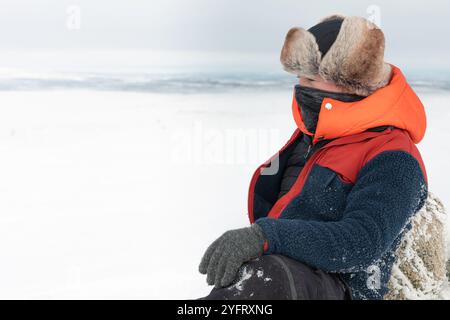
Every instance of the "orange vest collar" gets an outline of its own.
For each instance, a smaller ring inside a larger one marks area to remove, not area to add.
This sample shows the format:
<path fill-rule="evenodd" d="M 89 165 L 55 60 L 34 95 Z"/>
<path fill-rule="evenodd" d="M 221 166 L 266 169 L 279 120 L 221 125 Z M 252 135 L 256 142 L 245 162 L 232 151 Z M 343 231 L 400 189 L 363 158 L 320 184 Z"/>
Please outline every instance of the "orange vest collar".
<path fill-rule="evenodd" d="M 366 98 L 360 101 L 347 103 L 328 98 L 323 101 L 319 115 L 316 132 L 314 136 L 313 143 L 324 139 L 328 140 L 351 135 L 363 132 L 371 128 L 382 126 L 393 126 L 407 131 L 414 143 L 418 143 L 423 139 L 426 129 L 426 117 L 425 110 L 423 105 L 418 97 L 409 85 L 401 71 L 396 67 L 392 65 L 393 71 L 390 83 L 385 87 L 378 90 Z M 307 130 L 303 122 L 300 110 L 294 94 L 292 106 L 294 119 L 299 129 L 304 133 L 313 136 L 313 134 Z"/>

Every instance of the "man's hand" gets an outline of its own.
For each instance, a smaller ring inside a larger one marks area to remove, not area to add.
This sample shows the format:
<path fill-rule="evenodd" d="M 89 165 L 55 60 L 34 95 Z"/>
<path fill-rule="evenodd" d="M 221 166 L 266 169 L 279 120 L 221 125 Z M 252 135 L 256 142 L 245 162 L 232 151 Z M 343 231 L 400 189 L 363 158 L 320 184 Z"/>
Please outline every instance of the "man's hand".
<path fill-rule="evenodd" d="M 235 278 L 238 271 L 242 264 L 246 262 L 262 255 L 264 248 L 265 237 L 261 228 L 256 223 L 249 227 L 226 232 L 209 246 L 204 255 L 200 264 L 199 269 L 200 273 L 207 274 L 207 283 L 210 285 L 215 285 L 216 288 L 225 287 L 232 283 Z"/>

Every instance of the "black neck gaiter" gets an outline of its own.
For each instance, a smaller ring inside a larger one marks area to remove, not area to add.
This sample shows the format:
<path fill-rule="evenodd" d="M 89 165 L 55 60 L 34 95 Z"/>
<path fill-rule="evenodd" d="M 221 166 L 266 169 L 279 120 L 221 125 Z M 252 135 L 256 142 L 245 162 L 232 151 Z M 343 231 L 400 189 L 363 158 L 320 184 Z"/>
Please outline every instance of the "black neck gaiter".
<path fill-rule="evenodd" d="M 307 130 L 312 133 L 315 133 L 316 129 L 321 106 L 324 98 L 329 98 L 340 101 L 345 102 L 354 102 L 359 101 L 365 98 L 365 97 L 352 94 L 331 92 L 321 90 L 313 88 L 296 85 L 295 88 L 295 96 L 300 109 L 303 121 Z"/>

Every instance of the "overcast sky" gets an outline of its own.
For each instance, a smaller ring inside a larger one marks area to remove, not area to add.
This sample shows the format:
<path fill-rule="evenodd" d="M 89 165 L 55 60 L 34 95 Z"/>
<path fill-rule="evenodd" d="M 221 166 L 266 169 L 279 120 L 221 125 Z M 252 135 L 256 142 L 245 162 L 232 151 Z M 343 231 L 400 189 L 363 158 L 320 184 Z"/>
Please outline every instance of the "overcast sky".
<path fill-rule="evenodd" d="M 375 11 L 367 12 L 368 8 L 380 9 L 379 21 L 387 37 L 387 57 L 394 60 L 412 61 L 425 65 L 450 65 L 447 61 L 450 51 L 448 36 L 450 32 L 450 1 L 439 0 L 379 1 L 350 0 L 344 1 L 314 0 L 124 0 L 0 0 L 0 49 L 45 48 L 68 49 L 77 48 L 88 49 L 129 49 L 227 51 L 276 53 L 280 50 L 286 31 L 293 26 L 310 27 L 325 15 L 336 13 L 374 17 Z M 81 12 L 77 21 L 77 7 Z"/>

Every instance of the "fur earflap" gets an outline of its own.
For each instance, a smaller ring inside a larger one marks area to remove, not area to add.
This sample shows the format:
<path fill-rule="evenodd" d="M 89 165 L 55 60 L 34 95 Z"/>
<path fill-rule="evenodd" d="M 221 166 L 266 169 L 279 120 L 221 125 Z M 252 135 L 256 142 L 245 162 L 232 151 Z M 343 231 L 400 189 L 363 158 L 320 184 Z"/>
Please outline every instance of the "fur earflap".
<path fill-rule="evenodd" d="M 317 43 L 313 35 L 309 32 L 301 28 L 291 28 L 286 36 L 285 42 L 281 52 L 280 60 L 284 68 L 287 72 L 293 73 L 299 76 L 313 76 L 318 74 L 321 58 L 321 54 Z"/>
<path fill-rule="evenodd" d="M 288 32 L 281 54 L 281 63 L 286 71 L 301 76 L 319 75 L 352 93 L 364 96 L 368 96 L 376 90 L 385 86 L 389 83 L 391 76 L 391 66 L 384 62 L 385 39 L 383 33 L 376 25 L 361 17 L 346 17 L 335 15 L 326 18 L 322 21 L 344 19 L 336 40 L 322 59 L 316 40 L 313 35 L 304 29 L 294 28 Z"/>

